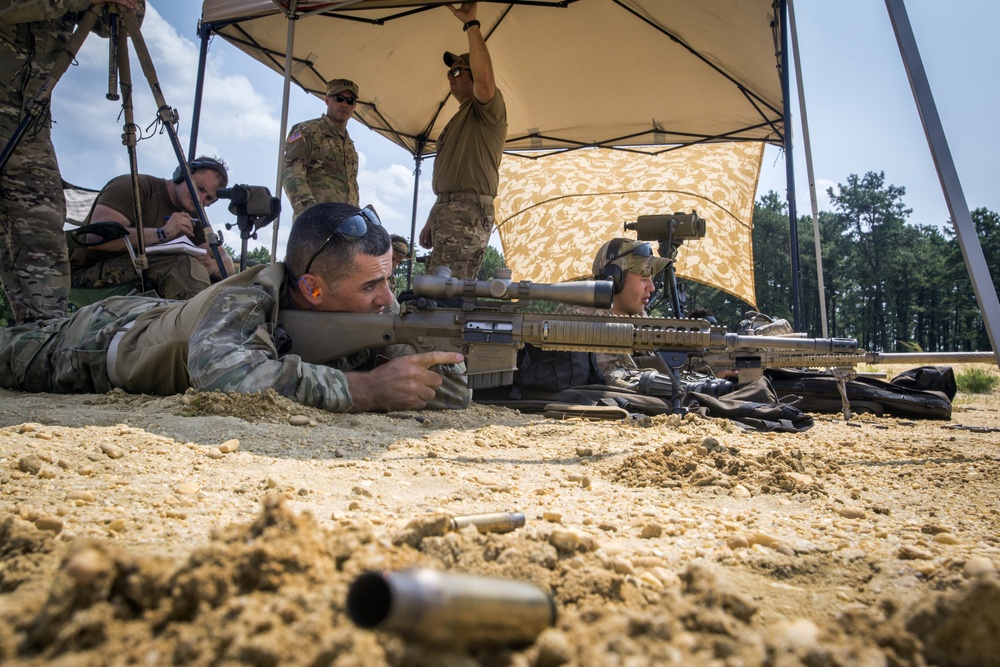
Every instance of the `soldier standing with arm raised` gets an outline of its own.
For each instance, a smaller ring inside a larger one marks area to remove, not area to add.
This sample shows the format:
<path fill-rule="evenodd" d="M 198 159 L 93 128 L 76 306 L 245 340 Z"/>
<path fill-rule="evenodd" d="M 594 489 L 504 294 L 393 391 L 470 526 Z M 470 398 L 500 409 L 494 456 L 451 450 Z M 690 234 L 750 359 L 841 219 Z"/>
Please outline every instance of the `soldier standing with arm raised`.
<path fill-rule="evenodd" d="M 499 166 L 507 130 L 506 108 L 503 96 L 495 84 L 492 62 L 476 15 L 477 3 L 467 2 L 457 7 L 446 5 L 453 15 L 461 21 L 468 40 L 468 53 L 458 55 L 445 51 L 444 56 L 451 93 L 460 104 L 460 108 L 447 124 L 438 139 L 432 182 L 437 199 L 419 236 L 420 246 L 433 249 L 426 268 L 431 274 L 439 266 L 450 266 L 453 276 L 465 279 L 476 279 L 494 224 L 494 201 L 497 191 Z"/>

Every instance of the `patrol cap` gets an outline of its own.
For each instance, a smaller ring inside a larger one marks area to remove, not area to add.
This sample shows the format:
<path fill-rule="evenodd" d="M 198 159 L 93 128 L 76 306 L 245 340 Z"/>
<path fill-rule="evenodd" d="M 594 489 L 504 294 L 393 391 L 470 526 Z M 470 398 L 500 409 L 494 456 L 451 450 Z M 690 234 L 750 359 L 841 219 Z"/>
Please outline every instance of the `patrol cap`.
<path fill-rule="evenodd" d="M 391 245 L 393 253 L 406 257 L 409 253 L 409 245 L 405 239 L 396 235 L 391 235 Z"/>
<path fill-rule="evenodd" d="M 605 273 L 604 268 L 610 264 L 614 264 L 627 271 L 646 277 L 654 276 L 665 269 L 669 265 L 670 260 L 654 255 L 652 247 L 648 242 L 630 239 L 612 239 L 601 246 L 595 257 L 593 265 L 593 276 L 599 276 Z M 608 252 L 613 250 L 614 245 L 617 249 L 610 258 Z"/>
<path fill-rule="evenodd" d="M 458 66 L 471 67 L 469 53 L 457 54 L 445 51 L 443 57 L 444 63 L 449 67 Z"/>
<path fill-rule="evenodd" d="M 355 98 L 358 96 L 358 85 L 347 79 L 333 79 L 327 83 L 326 92 L 328 97 L 344 91 L 349 91 L 353 94 Z"/>

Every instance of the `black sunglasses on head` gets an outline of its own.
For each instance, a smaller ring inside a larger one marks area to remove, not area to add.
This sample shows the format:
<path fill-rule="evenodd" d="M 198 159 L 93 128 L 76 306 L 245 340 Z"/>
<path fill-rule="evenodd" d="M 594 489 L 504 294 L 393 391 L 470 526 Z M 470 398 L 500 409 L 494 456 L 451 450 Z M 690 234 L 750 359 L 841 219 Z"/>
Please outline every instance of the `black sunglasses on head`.
<path fill-rule="evenodd" d="M 343 103 L 352 106 L 357 102 L 356 98 L 352 97 L 348 97 L 338 94 L 332 96 L 335 101 L 339 103 Z"/>
<path fill-rule="evenodd" d="M 336 234 L 341 234 L 347 241 L 356 241 L 361 238 L 368 232 L 368 225 L 381 226 L 381 222 L 375 212 L 369 205 L 356 214 L 352 215 L 342 220 L 334 230 L 319 247 L 307 264 L 303 275 L 310 273 L 311 265 Z"/>
<path fill-rule="evenodd" d="M 448 77 L 456 78 L 461 75 L 462 71 L 471 71 L 471 68 L 467 67 L 461 67 L 458 66 L 450 68 L 447 72 Z"/>

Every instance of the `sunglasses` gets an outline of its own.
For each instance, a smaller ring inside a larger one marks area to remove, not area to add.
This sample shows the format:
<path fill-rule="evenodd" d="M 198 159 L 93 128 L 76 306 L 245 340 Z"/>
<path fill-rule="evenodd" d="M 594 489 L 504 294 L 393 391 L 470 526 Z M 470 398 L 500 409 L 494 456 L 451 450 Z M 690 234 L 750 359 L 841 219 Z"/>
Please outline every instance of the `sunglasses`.
<path fill-rule="evenodd" d="M 338 94 L 332 96 L 336 102 L 346 104 L 352 107 L 357 102 L 356 98 L 352 97 L 348 97 Z"/>
<path fill-rule="evenodd" d="M 462 71 L 471 71 L 471 68 L 465 67 L 459 67 L 455 66 L 457 67 L 453 67 L 446 72 L 449 77 L 456 78 L 461 75 Z"/>
<path fill-rule="evenodd" d="M 615 259 L 619 259 L 629 255 L 634 255 L 642 257 L 652 257 L 653 253 L 652 246 L 648 243 L 643 243 L 630 250 L 616 256 Z"/>
<path fill-rule="evenodd" d="M 310 259 L 302 275 L 308 274 L 314 261 L 330 242 L 337 233 L 341 234 L 347 241 L 356 241 L 361 238 L 367 233 L 369 225 L 376 226 L 381 226 L 381 222 L 374 210 L 367 206 L 360 213 L 349 216 L 339 223 L 333 232 L 321 245 Z"/>

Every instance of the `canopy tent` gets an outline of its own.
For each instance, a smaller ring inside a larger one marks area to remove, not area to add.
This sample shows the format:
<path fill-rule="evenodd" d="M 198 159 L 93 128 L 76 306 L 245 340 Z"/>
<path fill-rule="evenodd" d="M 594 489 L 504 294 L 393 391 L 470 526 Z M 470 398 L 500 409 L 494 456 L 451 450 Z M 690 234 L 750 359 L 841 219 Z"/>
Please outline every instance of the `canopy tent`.
<path fill-rule="evenodd" d="M 730 164 L 731 143 L 781 143 L 784 129 L 777 1 L 769 0 L 515 0 L 511 2 L 480 1 L 478 15 L 493 61 L 497 83 L 506 100 L 509 126 L 498 207 L 501 239 L 509 265 L 523 269 L 537 260 L 537 245 L 525 242 L 544 228 L 551 237 L 587 239 L 578 252 L 589 255 L 606 238 L 621 234 L 622 223 L 635 219 L 634 211 L 660 213 L 696 209 L 704 218 L 710 211 L 695 203 L 716 200 L 716 191 L 699 191 L 672 157 L 669 172 L 660 171 L 659 161 L 682 146 L 699 144 L 702 164 Z M 216 34 L 311 92 L 322 95 L 327 80 L 346 76 L 360 85 L 356 119 L 411 152 L 417 162 L 434 153 L 436 138 L 458 106 L 449 96 L 442 51 L 466 51 L 466 37 L 444 3 L 397 0 L 353 0 L 296 3 L 285 0 L 204 0 L 202 20 L 202 39 Z M 657 175 L 657 197 L 641 208 L 643 194 L 636 189 L 630 209 L 605 208 L 600 215 L 608 224 L 591 245 L 583 230 L 599 214 L 553 216 L 552 207 L 531 207 L 515 215 L 505 200 L 523 162 L 562 170 L 564 183 L 578 190 L 597 185 L 580 181 L 600 172 L 609 152 L 574 148 L 625 148 L 613 161 L 629 167 L 622 174 L 640 170 Z M 718 246 L 711 235 L 699 243 L 699 254 L 714 258 L 719 266 L 742 263 L 751 268 L 732 274 L 749 280 L 741 287 L 690 272 L 693 261 L 680 262 L 677 275 L 710 283 L 734 294 L 753 294 L 750 237 L 753 189 L 748 208 L 727 210 L 745 231 L 746 246 Z M 531 272 L 532 280 L 560 280 L 568 274 Z M 751 174 L 740 170 L 755 189 L 760 160 Z M 701 179 L 718 185 L 719 178 Z"/>

